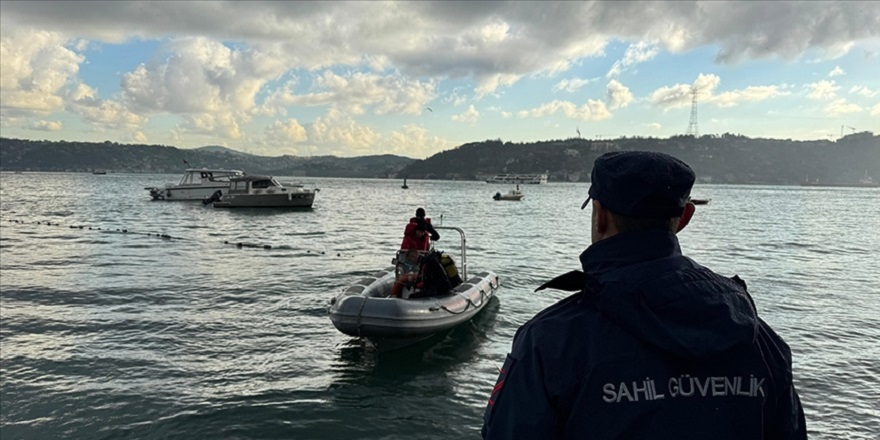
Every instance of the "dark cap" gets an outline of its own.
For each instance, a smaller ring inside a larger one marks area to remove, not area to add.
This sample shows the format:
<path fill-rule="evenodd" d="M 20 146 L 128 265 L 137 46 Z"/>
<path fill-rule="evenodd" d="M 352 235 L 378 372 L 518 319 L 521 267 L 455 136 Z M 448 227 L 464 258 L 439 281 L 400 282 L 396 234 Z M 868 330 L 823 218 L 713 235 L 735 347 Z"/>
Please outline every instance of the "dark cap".
<path fill-rule="evenodd" d="M 582 206 L 583 210 L 591 199 L 599 200 L 604 207 L 617 214 L 634 217 L 669 218 L 681 216 L 688 200 L 696 175 L 689 166 L 680 160 L 665 153 L 641 151 L 621 151 L 607 153 L 596 159 L 592 170 L 589 196 Z"/>

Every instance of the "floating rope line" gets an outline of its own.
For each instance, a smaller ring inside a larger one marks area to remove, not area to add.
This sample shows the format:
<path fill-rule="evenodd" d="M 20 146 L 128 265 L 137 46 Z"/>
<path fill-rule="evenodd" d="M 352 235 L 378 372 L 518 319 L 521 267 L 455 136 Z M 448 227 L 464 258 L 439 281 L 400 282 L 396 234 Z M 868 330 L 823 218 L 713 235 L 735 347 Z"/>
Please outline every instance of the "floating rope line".
<path fill-rule="evenodd" d="M 99 231 L 103 233 L 116 233 L 145 236 L 159 238 L 165 240 L 178 240 L 191 241 L 191 239 L 164 234 L 148 232 L 141 232 L 130 230 L 127 228 L 106 228 L 84 225 L 64 225 L 47 221 L 37 221 L 33 222 L 21 220 L 11 219 L 7 222 L 23 225 L 33 224 L 47 226 L 67 227 L 73 229 L 95 231 Z M 267 244 L 261 244 L 224 240 L 222 244 L 235 246 L 238 248 L 260 248 L 268 250 L 275 249 L 295 249 L 286 245 L 274 246 Z M 309 254 L 320 255 L 327 255 L 327 251 L 315 251 L 307 249 L 304 251 Z M 335 257 L 344 257 L 343 253 L 336 253 Z"/>

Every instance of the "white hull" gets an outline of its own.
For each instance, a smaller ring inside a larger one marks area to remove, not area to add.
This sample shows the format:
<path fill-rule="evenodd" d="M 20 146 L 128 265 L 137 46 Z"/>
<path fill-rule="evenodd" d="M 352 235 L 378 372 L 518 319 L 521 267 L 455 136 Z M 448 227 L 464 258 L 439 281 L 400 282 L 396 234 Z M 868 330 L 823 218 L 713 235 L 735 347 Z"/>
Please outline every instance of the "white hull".
<path fill-rule="evenodd" d="M 154 188 L 156 191 L 150 190 L 150 195 L 155 200 L 179 200 L 183 201 L 202 200 L 210 196 L 219 190 L 225 192 L 228 188 L 228 183 L 219 183 L 214 185 L 184 186 L 180 186 L 176 185 L 163 188 Z"/>

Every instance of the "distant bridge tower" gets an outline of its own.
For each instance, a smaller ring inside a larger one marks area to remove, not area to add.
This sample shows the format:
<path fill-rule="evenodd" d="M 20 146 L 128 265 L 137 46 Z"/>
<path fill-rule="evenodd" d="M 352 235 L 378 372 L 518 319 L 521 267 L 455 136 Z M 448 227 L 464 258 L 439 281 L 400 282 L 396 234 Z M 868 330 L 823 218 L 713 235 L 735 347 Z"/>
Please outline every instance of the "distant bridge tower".
<path fill-rule="evenodd" d="M 692 98 L 692 102 L 690 120 L 686 133 L 686 135 L 692 135 L 697 139 L 699 137 L 697 105 L 697 88 L 692 86 L 691 89 Z"/>

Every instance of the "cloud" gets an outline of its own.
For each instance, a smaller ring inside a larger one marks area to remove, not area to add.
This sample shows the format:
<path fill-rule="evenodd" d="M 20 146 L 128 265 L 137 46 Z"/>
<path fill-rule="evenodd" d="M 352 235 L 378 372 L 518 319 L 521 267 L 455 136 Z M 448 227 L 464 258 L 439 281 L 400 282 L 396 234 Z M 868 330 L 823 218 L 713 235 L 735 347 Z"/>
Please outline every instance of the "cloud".
<path fill-rule="evenodd" d="M 476 109 L 472 103 L 465 112 L 460 114 L 452 116 L 452 120 L 455 121 L 470 124 L 475 124 L 479 120 L 480 114 Z"/>
<path fill-rule="evenodd" d="M 272 93 L 263 106 L 270 114 L 289 105 L 312 106 L 328 106 L 340 109 L 348 113 L 358 115 L 363 114 L 370 108 L 376 115 L 393 114 L 421 114 L 427 103 L 435 98 L 437 85 L 434 81 L 409 80 L 398 75 L 383 76 L 369 73 L 358 72 L 340 75 L 328 70 L 314 80 L 312 87 L 314 91 L 306 94 L 297 95 L 291 91 L 296 82 L 291 81 Z"/>
<path fill-rule="evenodd" d="M 880 116 L 880 103 L 878 103 L 871 107 L 870 111 L 870 115 L 873 116 Z"/>
<path fill-rule="evenodd" d="M 853 86 L 849 91 L 850 94 L 857 94 L 861 96 L 871 98 L 880 95 L 880 90 L 873 91 L 869 88 L 865 86 Z"/>
<path fill-rule="evenodd" d="M 689 107 L 692 102 L 692 91 L 696 88 L 698 101 L 710 97 L 718 86 L 720 82 L 720 78 L 713 74 L 704 75 L 700 74 L 693 84 L 677 84 L 673 86 L 665 86 L 658 89 L 651 93 L 648 97 L 648 102 L 665 110 L 685 107 Z"/>
<path fill-rule="evenodd" d="M 678 52 L 704 46 L 717 47 L 718 62 L 775 57 L 791 60 L 812 49 L 831 55 L 847 50 L 850 42 L 876 36 L 880 6 L 872 2 L 574 2 L 509 4 L 505 2 L 263 2 L 259 3 L 169 2 L 151 4 L 148 14 L 138 2 L 3 2 L 2 25 L 38 26 L 102 41 L 118 43 L 129 38 L 162 38 L 168 35 L 202 35 L 217 40 L 282 45 L 290 60 L 312 69 L 339 63 L 348 64 L 370 53 L 370 63 L 391 64 L 418 75 L 433 71 L 440 75 L 481 77 L 494 73 L 523 75 L 550 68 L 563 70 L 576 58 L 600 55 L 608 38 L 656 42 L 656 46 Z M 339 47 L 336 51 L 323 50 L 327 44 Z"/>
<path fill-rule="evenodd" d="M 23 116 L 44 115 L 64 109 L 66 86 L 75 79 L 84 57 L 65 46 L 66 38 L 57 32 L 14 29 L 7 32 L 6 27 L 0 41 L 0 68 L 3 72 L 0 76 L 0 107 L 4 113 L 12 113 Z"/>
<path fill-rule="evenodd" d="M 360 124 L 348 115 L 336 109 L 330 109 L 325 116 L 318 118 L 307 127 L 308 137 L 311 142 L 344 156 L 372 154 L 381 137 L 379 133 L 367 126 Z"/>
<path fill-rule="evenodd" d="M 308 141 L 308 136 L 306 130 L 296 119 L 292 118 L 285 121 L 276 121 L 266 127 L 265 132 L 266 138 L 270 140 L 272 144 L 279 145 L 286 145 L 292 143 L 298 143 Z"/>
<path fill-rule="evenodd" d="M 629 67 L 649 60 L 653 58 L 659 53 L 659 49 L 656 44 L 651 42 L 640 41 L 630 45 L 625 52 L 623 59 L 616 61 L 605 76 L 609 78 L 620 74 Z"/>
<path fill-rule="evenodd" d="M 438 151 L 454 148 L 455 144 L 448 140 L 441 137 L 429 135 L 425 128 L 411 124 L 404 126 L 401 130 L 393 131 L 383 143 L 388 146 L 387 152 L 404 156 L 420 158 L 426 157 Z"/>
<path fill-rule="evenodd" d="M 31 124 L 31 129 L 42 131 L 59 131 L 63 129 L 63 123 L 59 121 L 50 121 L 41 120 L 35 121 Z"/>
<path fill-rule="evenodd" d="M 733 107 L 743 102 L 750 102 L 761 101 L 790 94 L 786 85 L 759 86 L 749 86 L 743 89 L 715 93 L 720 84 L 720 78 L 713 74 L 700 74 L 692 85 L 682 84 L 661 87 L 653 92 L 648 96 L 648 102 L 665 110 L 688 107 L 692 105 L 693 97 L 693 90 L 697 90 L 697 103 L 714 104 L 721 108 Z"/>
<path fill-rule="evenodd" d="M 609 109 L 613 110 L 626 107 L 633 101 L 633 96 L 629 89 L 616 80 L 612 79 L 607 86 L 606 100 L 607 100 Z"/>
<path fill-rule="evenodd" d="M 810 90 L 807 96 L 808 98 L 818 100 L 831 100 L 837 97 L 836 93 L 841 88 L 832 80 L 822 80 L 817 82 L 808 84 L 804 86 Z"/>
<path fill-rule="evenodd" d="M 146 65 L 142 64 L 133 71 L 123 74 L 121 85 L 124 99 L 131 107 L 142 111 L 183 114 L 216 112 L 243 113 L 255 108 L 255 96 L 264 84 L 284 72 L 285 68 L 277 63 L 270 54 L 250 49 L 234 49 L 203 37 L 175 39 L 162 48 L 166 55 L 162 61 Z"/>
<path fill-rule="evenodd" d="M 838 66 L 836 66 L 833 70 L 829 72 L 828 77 L 833 77 L 845 75 L 845 73 L 843 69 Z"/>
<path fill-rule="evenodd" d="M 648 127 L 655 130 L 659 130 L 662 129 L 662 125 L 658 123 L 652 123 L 648 124 Z"/>
<path fill-rule="evenodd" d="M 586 85 L 595 80 L 593 79 L 571 78 L 573 79 L 564 79 L 559 82 L 551 88 L 555 92 L 563 91 L 573 93 L 579 90 Z"/>
<path fill-rule="evenodd" d="M 555 100 L 532 109 L 518 112 L 517 115 L 520 118 L 540 118 L 553 115 L 557 113 L 561 113 L 565 116 L 571 119 L 585 121 L 596 121 L 610 118 L 612 116 L 603 102 L 590 99 L 584 104 L 580 106 L 568 101 L 563 101 Z"/>
<path fill-rule="evenodd" d="M 861 107 L 857 105 L 852 103 L 848 103 L 845 99 L 841 98 L 842 99 L 837 99 L 828 103 L 824 109 L 827 114 L 831 116 L 836 116 L 849 113 L 854 113 L 862 111 Z"/>
<path fill-rule="evenodd" d="M 97 98 L 97 91 L 84 84 L 78 84 L 69 94 L 69 100 L 68 109 L 77 114 L 93 125 L 103 128 L 120 129 L 138 129 L 144 126 L 149 118 L 131 111 L 123 103 L 112 100 L 105 100 Z"/>
<path fill-rule="evenodd" d="M 744 89 L 720 93 L 706 101 L 711 102 L 722 108 L 731 107 L 735 106 L 742 102 L 751 101 L 760 101 L 781 96 L 789 95 L 791 93 L 780 89 L 780 86 L 749 86 Z"/>

